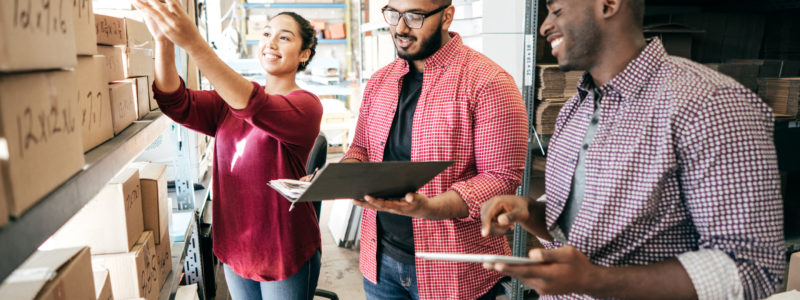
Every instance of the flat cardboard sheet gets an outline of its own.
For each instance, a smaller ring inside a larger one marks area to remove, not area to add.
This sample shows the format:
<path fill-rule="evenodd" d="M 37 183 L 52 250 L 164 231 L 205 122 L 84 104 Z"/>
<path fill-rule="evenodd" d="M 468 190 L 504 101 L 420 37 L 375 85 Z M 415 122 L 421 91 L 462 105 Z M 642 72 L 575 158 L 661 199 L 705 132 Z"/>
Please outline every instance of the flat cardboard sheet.
<path fill-rule="evenodd" d="M 335 163 L 329 164 L 319 171 L 308 187 L 294 202 L 302 202 L 339 199 L 361 199 L 365 195 L 370 195 L 374 197 L 388 199 L 399 199 L 409 192 L 415 192 L 452 164 L 452 161 L 430 161 L 426 162 Z"/>

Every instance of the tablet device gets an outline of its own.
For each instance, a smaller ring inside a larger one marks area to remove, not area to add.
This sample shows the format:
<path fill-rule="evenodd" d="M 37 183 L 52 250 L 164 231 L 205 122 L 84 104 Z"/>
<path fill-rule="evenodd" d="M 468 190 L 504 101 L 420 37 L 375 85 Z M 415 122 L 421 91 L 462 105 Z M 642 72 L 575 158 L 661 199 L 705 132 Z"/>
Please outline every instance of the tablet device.
<path fill-rule="evenodd" d="M 442 253 L 433 253 L 417 252 L 415 256 L 422 259 L 431 260 L 456 261 L 460 262 L 489 263 L 523 264 L 535 264 L 541 262 L 525 257 L 520 257 L 499 255 L 479 254 Z"/>
<path fill-rule="evenodd" d="M 397 162 L 332 163 L 319 170 L 313 180 L 309 183 L 285 179 L 272 180 L 267 184 L 292 202 L 303 202 L 340 199 L 362 199 L 366 195 L 384 199 L 401 199 L 409 192 L 415 192 L 452 164 L 454 161 L 419 161 Z"/>

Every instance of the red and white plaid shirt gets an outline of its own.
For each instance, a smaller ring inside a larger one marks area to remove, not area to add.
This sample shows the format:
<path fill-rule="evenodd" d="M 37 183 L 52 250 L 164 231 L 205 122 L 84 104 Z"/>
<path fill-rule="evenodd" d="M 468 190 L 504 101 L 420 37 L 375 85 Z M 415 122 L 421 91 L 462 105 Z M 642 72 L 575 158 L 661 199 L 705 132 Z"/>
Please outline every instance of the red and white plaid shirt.
<path fill-rule="evenodd" d="M 465 46 L 458 34 L 450 33 L 453 39 L 426 60 L 422 89 L 413 119 L 411 161 L 451 160 L 456 162 L 417 192 L 432 197 L 452 189 L 461 195 L 469 209 L 469 216 L 463 219 L 429 220 L 413 218 L 413 228 L 415 251 L 500 254 L 509 255 L 510 249 L 504 237 L 483 238 L 480 234 L 480 206 L 494 195 L 513 194 L 520 183 L 526 154 L 528 134 L 528 121 L 521 95 L 511 76 L 485 56 Z M 403 77 L 409 70 L 409 63 L 401 58 L 374 73 L 366 87 L 353 143 L 344 158 L 353 158 L 363 161 L 381 162 L 383 158 L 385 144 L 394 118 Z M 417 259 L 416 266 L 419 294 L 422 299 L 474 299 L 488 292 L 501 277 L 498 273 L 486 270 L 479 264 L 423 260 Z M 361 226 L 360 268 L 365 277 L 372 282 L 377 282 L 377 246 L 376 210 L 364 209 Z"/>
<path fill-rule="evenodd" d="M 768 297 L 781 281 L 784 273 L 783 215 L 773 131 L 772 111 L 754 93 L 732 79 L 689 60 L 667 55 L 660 40 L 654 39 L 623 71 L 601 87 L 600 117 L 596 134 L 586 153 L 585 197 L 569 233 L 568 242 L 588 256 L 593 263 L 605 266 L 645 265 L 677 257 L 692 280 L 699 299 L 758 299 Z M 555 133 L 550 142 L 546 171 L 547 210 L 546 221 L 551 231 L 561 232 L 556 223 L 569 196 L 577 159 L 593 110 L 593 101 L 583 101 L 591 92 L 586 75 L 578 87 L 578 93 L 564 105 L 557 119 Z M 589 298 L 580 294 L 549 298 L 576 299 Z M 561 242 L 544 245 L 557 248 Z"/>

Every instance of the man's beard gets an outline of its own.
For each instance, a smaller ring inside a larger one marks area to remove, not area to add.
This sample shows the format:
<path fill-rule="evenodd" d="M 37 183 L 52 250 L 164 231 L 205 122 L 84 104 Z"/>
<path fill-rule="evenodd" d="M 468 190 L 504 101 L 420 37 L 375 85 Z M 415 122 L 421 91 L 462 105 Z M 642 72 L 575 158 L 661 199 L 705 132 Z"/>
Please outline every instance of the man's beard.
<path fill-rule="evenodd" d="M 427 39 L 423 40 L 417 40 L 420 44 L 420 49 L 418 52 L 411 54 L 407 53 L 403 53 L 399 48 L 397 52 L 399 57 L 406 60 L 410 61 L 423 60 L 431 56 L 435 53 L 441 48 L 442 38 L 442 25 L 440 22 L 434 34 Z M 410 37 L 406 35 L 395 34 L 395 38 L 400 37 Z"/>

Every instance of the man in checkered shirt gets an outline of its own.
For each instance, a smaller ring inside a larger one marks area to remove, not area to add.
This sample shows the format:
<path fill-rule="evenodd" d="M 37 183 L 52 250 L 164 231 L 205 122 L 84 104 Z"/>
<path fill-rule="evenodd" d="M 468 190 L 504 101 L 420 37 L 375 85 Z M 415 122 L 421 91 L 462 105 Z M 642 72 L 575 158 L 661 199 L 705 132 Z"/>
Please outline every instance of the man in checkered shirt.
<path fill-rule="evenodd" d="M 483 235 L 502 234 L 516 222 L 541 239 L 547 249 L 531 249 L 529 256 L 544 263 L 527 265 L 485 264 L 485 268 L 515 277 L 548 298 L 578 299 L 583 298 L 752 299 L 768 297 L 781 284 L 785 266 L 783 235 L 783 216 L 773 132 L 773 113 L 755 94 L 732 79 L 689 60 L 668 55 L 659 39 L 645 40 L 642 33 L 643 0 L 547 0 L 549 13 L 539 32 L 547 38 L 562 70 L 587 70 L 577 89 L 577 94 L 566 103 L 556 120 L 556 129 L 549 146 L 546 171 L 546 200 L 543 204 L 526 197 L 504 196 L 494 198 L 482 206 Z"/>
<path fill-rule="evenodd" d="M 411 191 L 401 200 L 388 200 L 366 197 L 354 202 L 365 208 L 361 223 L 360 268 L 364 276 L 364 288 L 367 299 L 493 299 L 503 276 L 473 263 L 419 260 L 415 258 L 415 252 L 444 252 L 510 254 L 510 249 L 504 237 L 483 238 L 480 234 L 480 206 L 495 195 L 513 194 L 520 183 L 527 148 L 528 122 L 524 104 L 513 78 L 500 67 L 485 56 L 463 44 L 461 37 L 448 29 L 453 20 L 454 10 L 450 0 L 390 0 L 382 10 L 384 18 L 388 24 L 399 58 L 374 73 L 366 86 L 352 146 L 344 157 L 343 162 L 418 161 L 455 161 L 452 165 L 418 191 Z"/>

